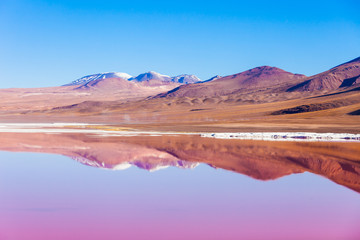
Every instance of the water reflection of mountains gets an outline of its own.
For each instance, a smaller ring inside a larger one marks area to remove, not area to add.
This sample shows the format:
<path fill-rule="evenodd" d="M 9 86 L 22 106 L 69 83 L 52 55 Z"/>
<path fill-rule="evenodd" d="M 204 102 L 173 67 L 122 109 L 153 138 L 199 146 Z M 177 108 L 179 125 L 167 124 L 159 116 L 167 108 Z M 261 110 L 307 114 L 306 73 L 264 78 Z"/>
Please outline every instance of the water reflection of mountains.
<path fill-rule="evenodd" d="M 276 142 L 232 140 L 202 138 L 198 136 L 177 136 L 105 137 L 81 134 L 40 134 L 18 133 L 0 133 L 0 150 L 23 152 L 31 152 L 54 153 L 68 156 L 77 161 L 90 166 L 113 169 L 124 169 L 135 166 L 152 171 L 171 166 L 182 168 L 194 168 L 200 163 L 204 163 L 214 167 L 232 171 L 243 174 L 259 180 L 269 180 L 295 173 L 310 172 L 323 176 L 339 184 L 360 192 L 360 143 L 294 142 Z"/>

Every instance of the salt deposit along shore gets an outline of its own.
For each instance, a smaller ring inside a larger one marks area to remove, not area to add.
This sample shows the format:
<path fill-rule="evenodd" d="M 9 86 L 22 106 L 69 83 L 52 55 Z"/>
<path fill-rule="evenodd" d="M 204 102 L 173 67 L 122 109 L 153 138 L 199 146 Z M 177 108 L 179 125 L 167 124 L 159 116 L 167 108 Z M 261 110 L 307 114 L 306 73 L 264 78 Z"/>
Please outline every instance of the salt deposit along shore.
<path fill-rule="evenodd" d="M 243 132 L 241 133 L 202 133 L 201 136 L 204 137 L 223 139 L 232 139 L 253 140 L 279 141 L 360 141 L 360 134 L 338 133 L 326 133 L 304 132 Z"/>
<path fill-rule="evenodd" d="M 185 132 L 165 131 L 139 131 L 135 129 L 111 126 L 99 124 L 75 123 L 0 123 L 0 132 L 27 133 L 50 133 L 48 134 L 74 133 L 95 134 L 101 136 L 139 136 L 143 135 L 150 136 L 173 135 L 191 135 L 204 137 L 208 138 L 227 139 L 252 140 L 277 141 L 321 141 L 328 142 L 332 141 L 339 142 L 360 142 L 360 134 L 340 133 L 327 133 L 305 132 L 238 132 L 232 133 L 228 132 L 218 133 Z"/>

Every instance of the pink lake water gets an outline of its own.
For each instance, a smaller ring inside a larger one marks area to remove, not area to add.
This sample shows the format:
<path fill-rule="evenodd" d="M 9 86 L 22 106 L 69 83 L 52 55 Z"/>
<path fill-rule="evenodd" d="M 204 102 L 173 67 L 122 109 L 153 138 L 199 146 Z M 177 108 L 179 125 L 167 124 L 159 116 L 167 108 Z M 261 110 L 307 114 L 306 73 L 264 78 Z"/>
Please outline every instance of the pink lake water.
<path fill-rule="evenodd" d="M 204 162 L 193 168 L 185 169 L 170 167 L 151 172 L 134 166 L 124 170 L 114 170 L 85 165 L 66 156 L 45 153 L 13 152 L 2 151 L 0 155 L 0 240 L 85 239 L 206 239 L 278 239 L 355 240 L 360 239 L 360 193 L 317 174 L 306 172 L 286 175 L 276 179 L 263 181 L 232 171 L 212 167 Z"/>

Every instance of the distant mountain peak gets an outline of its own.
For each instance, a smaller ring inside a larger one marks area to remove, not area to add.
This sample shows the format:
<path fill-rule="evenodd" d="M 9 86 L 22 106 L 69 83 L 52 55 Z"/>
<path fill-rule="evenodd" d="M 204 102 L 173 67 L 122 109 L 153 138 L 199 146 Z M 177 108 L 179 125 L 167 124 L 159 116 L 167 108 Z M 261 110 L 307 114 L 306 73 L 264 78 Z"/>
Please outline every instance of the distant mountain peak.
<path fill-rule="evenodd" d="M 247 71 L 250 72 L 270 72 L 274 73 L 281 72 L 281 73 L 286 72 L 285 70 L 275 67 L 270 67 L 272 66 L 263 65 L 265 66 L 261 66 L 253 68 Z"/>
<path fill-rule="evenodd" d="M 130 81 L 134 81 L 141 82 L 153 80 L 159 80 L 163 82 L 167 82 L 171 81 L 171 77 L 166 75 L 161 74 L 154 71 L 147 71 L 149 72 L 142 73 L 135 77 L 128 79 Z"/>
<path fill-rule="evenodd" d="M 80 78 L 68 84 L 63 85 L 66 86 L 83 85 L 93 81 L 109 78 L 121 78 L 127 80 L 131 78 L 132 78 L 132 76 L 126 73 L 120 72 L 103 72 L 105 73 L 100 73 L 88 75 Z"/>
<path fill-rule="evenodd" d="M 172 78 L 173 83 L 174 82 L 186 84 L 193 83 L 201 82 L 201 78 L 200 80 L 197 76 L 188 74 L 183 74 L 176 76 Z"/>
<path fill-rule="evenodd" d="M 262 65 L 264 66 L 259 66 L 249 70 L 252 70 L 256 69 L 263 70 L 267 70 L 278 69 L 280 68 L 273 67 L 266 65 Z"/>
<path fill-rule="evenodd" d="M 201 82 L 201 81 L 197 76 L 188 74 L 183 74 L 173 77 L 167 76 L 169 75 L 164 75 L 154 71 L 150 71 L 145 73 L 139 74 L 138 76 L 128 79 L 131 81 L 143 82 L 146 81 L 158 81 L 167 83 L 171 82 L 183 84 L 187 84 L 192 83 Z"/>

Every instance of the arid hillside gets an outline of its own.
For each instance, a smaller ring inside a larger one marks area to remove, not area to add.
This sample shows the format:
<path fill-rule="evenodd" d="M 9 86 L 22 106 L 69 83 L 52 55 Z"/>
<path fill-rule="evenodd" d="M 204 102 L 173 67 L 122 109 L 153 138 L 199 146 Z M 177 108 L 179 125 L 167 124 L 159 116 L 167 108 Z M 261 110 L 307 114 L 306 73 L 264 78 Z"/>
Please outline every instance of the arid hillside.
<path fill-rule="evenodd" d="M 312 76 L 308 78 L 303 82 L 296 85 L 288 89 L 289 92 L 294 91 L 324 91 L 335 90 L 340 88 L 349 87 L 360 83 L 360 57 L 353 60 L 335 67 L 329 70 L 319 74 Z"/>

